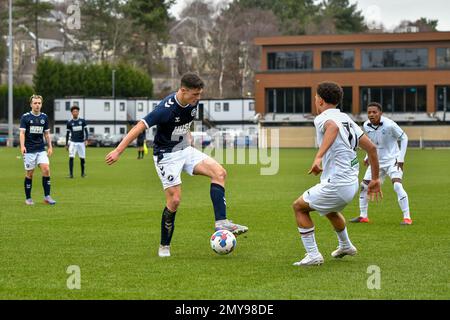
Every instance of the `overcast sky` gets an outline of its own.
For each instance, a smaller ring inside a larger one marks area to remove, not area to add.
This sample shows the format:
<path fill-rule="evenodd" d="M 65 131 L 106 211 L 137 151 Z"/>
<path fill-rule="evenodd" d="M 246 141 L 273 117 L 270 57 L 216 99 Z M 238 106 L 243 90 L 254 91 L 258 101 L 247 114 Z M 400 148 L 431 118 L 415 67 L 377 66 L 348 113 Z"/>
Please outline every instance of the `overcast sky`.
<path fill-rule="evenodd" d="M 382 22 L 387 29 L 392 29 L 399 24 L 401 20 L 415 20 L 421 17 L 425 17 L 429 19 L 436 19 L 439 21 L 438 26 L 438 31 L 450 31 L 450 0 L 361 0 L 348 0 L 352 3 L 357 3 L 358 9 L 362 11 L 367 20 L 374 20 L 377 22 Z M 192 2 L 191 0 L 177 0 L 177 3 L 172 7 L 171 12 L 174 16 L 178 17 L 179 13 L 186 4 Z M 210 0 L 217 4 L 229 2 L 229 0 Z M 317 3 L 321 0 L 315 0 Z"/>

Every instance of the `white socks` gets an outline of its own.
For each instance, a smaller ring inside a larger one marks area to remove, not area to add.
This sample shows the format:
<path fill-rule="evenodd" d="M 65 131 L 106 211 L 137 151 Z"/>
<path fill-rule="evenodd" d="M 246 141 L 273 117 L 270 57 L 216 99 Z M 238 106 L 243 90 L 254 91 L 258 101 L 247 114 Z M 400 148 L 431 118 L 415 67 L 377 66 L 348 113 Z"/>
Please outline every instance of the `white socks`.
<path fill-rule="evenodd" d="M 336 231 L 336 232 L 338 239 L 340 249 L 341 248 L 349 248 L 353 245 L 352 244 L 348 236 L 347 230 L 346 226 L 342 231 Z"/>
<path fill-rule="evenodd" d="M 360 216 L 364 218 L 367 218 L 368 216 L 368 186 L 363 182 L 361 182 L 361 188 L 359 200 L 360 206 Z"/>
<path fill-rule="evenodd" d="M 409 205 L 408 196 L 402 185 L 402 183 L 396 182 L 393 185 L 395 192 L 397 193 L 398 201 L 400 208 L 403 213 L 403 217 L 406 219 L 410 219 Z"/>
<path fill-rule="evenodd" d="M 404 218 L 410 219 L 409 204 L 408 196 L 401 183 L 395 182 L 393 185 L 394 190 L 397 194 L 398 202 Z M 359 200 L 360 206 L 360 216 L 364 218 L 368 218 L 368 203 L 369 201 L 367 191 L 368 193 L 368 187 L 363 181 L 361 184 L 361 188 Z"/>
<path fill-rule="evenodd" d="M 312 228 L 306 229 L 298 227 L 298 230 L 301 236 L 301 239 L 305 248 L 305 249 L 309 255 L 314 256 L 318 255 L 319 253 L 317 245 L 315 239 L 315 234 L 314 229 L 315 231 L 314 225 Z"/>

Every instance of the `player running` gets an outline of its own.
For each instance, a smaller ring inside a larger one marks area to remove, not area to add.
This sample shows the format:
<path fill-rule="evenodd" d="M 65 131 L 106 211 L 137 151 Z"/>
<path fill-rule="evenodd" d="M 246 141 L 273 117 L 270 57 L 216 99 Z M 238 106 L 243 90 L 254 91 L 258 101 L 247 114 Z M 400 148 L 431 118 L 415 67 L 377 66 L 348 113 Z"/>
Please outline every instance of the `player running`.
<path fill-rule="evenodd" d="M 392 120 L 382 116 L 382 105 L 376 102 L 370 102 L 367 108 L 368 119 L 363 125 L 364 130 L 372 142 L 376 145 L 380 167 L 380 178 L 382 184 L 386 176 L 389 176 L 393 184 L 394 191 L 396 192 L 399 205 L 403 215 L 402 225 L 412 225 L 412 220 L 410 215 L 408 195 L 404 189 L 402 183 L 404 161 L 408 143 L 408 138 L 405 132 Z M 366 157 L 363 162 L 368 167 L 362 182 L 360 192 L 360 216 L 349 220 L 352 222 L 368 223 L 368 202 L 367 191 L 369 182 L 371 179 L 371 168 Z"/>
<path fill-rule="evenodd" d="M 77 153 L 80 159 L 81 169 L 81 177 L 85 178 L 85 149 L 88 142 L 88 133 L 87 124 L 85 120 L 79 117 L 79 112 L 80 108 L 76 105 L 71 107 L 72 119 L 68 120 L 67 125 L 66 139 L 66 143 L 65 147 L 69 152 L 69 178 L 73 178 L 73 173 L 74 159 Z M 70 137 L 70 143 L 69 140 L 69 135 Z"/>
<path fill-rule="evenodd" d="M 198 104 L 204 85 L 200 77 L 193 73 L 187 73 L 181 77 L 181 85 L 177 92 L 170 95 L 163 99 L 155 109 L 141 120 L 137 125 L 133 127 L 117 148 L 108 154 L 105 159 L 108 165 L 115 163 L 128 145 L 143 131 L 157 124 L 157 130 L 154 140 L 154 147 L 153 151 L 155 167 L 163 186 L 166 198 L 166 206 L 163 211 L 161 222 L 161 240 L 159 250 L 159 257 L 170 257 L 170 245 L 174 229 L 175 216 L 181 200 L 181 170 L 191 175 L 203 175 L 211 178 L 210 195 L 214 209 L 216 230 L 228 230 L 235 234 L 243 233 L 248 231 L 247 227 L 233 223 L 227 219 L 225 195 L 225 187 L 226 171 L 217 161 L 191 146 L 190 126 L 196 114 Z"/>
<path fill-rule="evenodd" d="M 34 170 L 36 166 L 40 167 L 42 174 L 42 183 L 44 191 L 44 202 L 51 205 L 57 204 L 56 202 L 50 195 L 50 175 L 49 160 L 48 156 L 52 155 L 52 148 L 48 118 L 46 114 L 41 112 L 43 98 L 39 95 L 32 95 L 30 98 L 31 111 L 22 115 L 20 123 L 20 149 L 23 156 L 26 174 L 24 184 L 26 200 L 25 201 L 26 205 L 34 205 L 31 195 L 32 187 L 32 181 Z M 45 151 L 45 146 L 44 137 L 47 144 L 47 151 Z"/>
<path fill-rule="evenodd" d="M 342 89 L 338 84 L 331 82 L 323 82 L 318 85 L 315 101 L 315 105 L 319 114 L 314 120 L 319 148 L 308 174 L 318 175 L 322 172 L 320 183 L 309 189 L 293 203 L 293 207 L 302 241 L 306 251 L 305 257 L 293 265 L 298 266 L 320 265 L 325 261 L 318 249 L 315 238 L 315 228 L 309 212 L 316 210 L 321 215 L 327 217 L 333 226 L 337 234 L 339 246 L 331 255 L 335 258 L 341 258 L 347 255 L 355 255 L 357 250 L 350 240 L 348 235 L 344 217 L 340 212 L 351 202 L 358 189 L 358 182 L 359 166 L 356 151 L 358 145 L 367 152 L 372 172 L 372 179 L 368 186 L 368 192 L 373 200 L 383 196 L 380 187 L 378 162 L 376 148 L 359 127 L 350 117 L 335 107 L 341 102 L 343 94 Z"/>
<path fill-rule="evenodd" d="M 146 131 L 144 130 L 138 135 L 137 139 L 137 143 L 138 155 L 137 159 L 144 159 L 144 145 L 146 142 Z"/>

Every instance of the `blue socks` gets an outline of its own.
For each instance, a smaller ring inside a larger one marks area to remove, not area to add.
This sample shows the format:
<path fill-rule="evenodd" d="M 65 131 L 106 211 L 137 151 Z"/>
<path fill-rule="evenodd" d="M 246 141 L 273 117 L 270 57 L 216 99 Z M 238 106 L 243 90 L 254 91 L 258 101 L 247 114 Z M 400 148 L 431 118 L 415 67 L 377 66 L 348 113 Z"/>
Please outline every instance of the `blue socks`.
<path fill-rule="evenodd" d="M 211 199 L 213 204 L 215 217 L 215 221 L 222 220 L 226 219 L 226 210 L 225 189 L 220 185 L 215 183 L 211 183 L 210 192 Z"/>
<path fill-rule="evenodd" d="M 174 229 L 174 225 L 176 210 L 175 212 L 171 212 L 167 207 L 165 207 L 162 214 L 161 225 L 161 240 L 160 244 L 165 246 L 170 245 Z"/>
<path fill-rule="evenodd" d="M 32 182 L 32 179 L 25 177 L 24 183 L 24 187 L 25 191 L 26 199 L 31 199 Z"/>
<path fill-rule="evenodd" d="M 42 177 L 42 183 L 44 191 L 44 195 L 47 196 L 51 195 L 50 194 L 50 177 Z"/>

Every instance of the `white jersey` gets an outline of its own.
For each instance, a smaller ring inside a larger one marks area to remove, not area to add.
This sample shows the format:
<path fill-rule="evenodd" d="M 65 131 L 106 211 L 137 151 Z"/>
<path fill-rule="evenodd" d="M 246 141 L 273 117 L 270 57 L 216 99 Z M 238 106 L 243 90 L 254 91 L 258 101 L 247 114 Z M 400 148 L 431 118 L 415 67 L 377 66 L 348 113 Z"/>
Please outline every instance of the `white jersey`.
<path fill-rule="evenodd" d="M 377 126 L 371 124 L 370 120 L 365 121 L 363 125 L 364 130 L 372 142 L 376 145 L 380 167 L 388 166 L 397 160 L 399 162 L 404 162 L 407 144 L 407 136 L 403 130 L 392 120 L 381 115 L 380 124 Z M 402 140 L 402 150 L 400 150 L 398 142 Z"/>
<path fill-rule="evenodd" d="M 328 109 L 315 118 L 314 122 L 316 129 L 317 141 L 320 147 L 323 140 L 325 129 L 325 123 L 329 120 L 334 121 L 339 128 L 339 132 L 335 140 L 322 159 L 322 165 L 323 171 L 321 177 L 321 182 L 328 182 L 338 186 L 349 185 L 358 181 L 359 169 L 359 165 L 356 152 L 360 137 L 364 134 L 360 128 L 347 114 L 343 113 L 338 109 Z"/>

